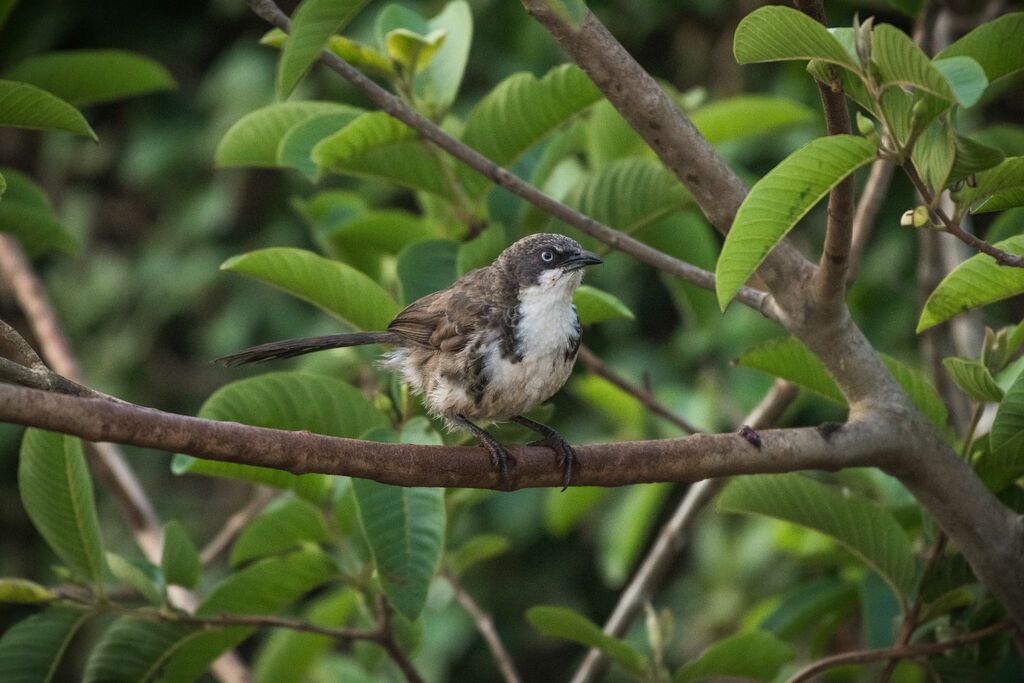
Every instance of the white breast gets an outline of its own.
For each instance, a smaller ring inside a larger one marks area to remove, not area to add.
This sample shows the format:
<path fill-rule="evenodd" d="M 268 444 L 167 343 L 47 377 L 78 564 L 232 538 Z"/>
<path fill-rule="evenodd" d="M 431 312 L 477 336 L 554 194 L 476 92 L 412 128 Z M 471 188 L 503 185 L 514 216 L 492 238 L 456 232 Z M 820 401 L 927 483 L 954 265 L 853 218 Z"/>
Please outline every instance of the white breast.
<path fill-rule="evenodd" d="M 514 330 L 521 359 L 501 357 L 500 351 L 496 346 L 488 362 L 490 379 L 489 390 L 495 390 L 507 397 L 515 397 L 515 401 L 507 401 L 503 415 L 494 415 L 491 419 L 504 419 L 530 410 L 549 398 L 564 384 L 570 373 L 575 359 L 574 355 L 567 356 L 572 341 L 579 333 L 577 314 L 572 304 L 572 296 L 582 276 L 581 271 L 565 274 L 552 271 L 543 275 L 540 283 L 519 290 L 519 316 Z"/>

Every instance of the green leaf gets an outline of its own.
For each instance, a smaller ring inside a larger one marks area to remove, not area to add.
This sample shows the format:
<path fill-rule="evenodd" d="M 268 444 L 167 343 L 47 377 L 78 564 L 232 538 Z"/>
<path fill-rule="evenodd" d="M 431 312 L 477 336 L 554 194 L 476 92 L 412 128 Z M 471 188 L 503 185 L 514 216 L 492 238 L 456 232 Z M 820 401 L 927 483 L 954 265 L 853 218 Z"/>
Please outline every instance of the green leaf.
<path fill-rule="evenodd" d="M 198 583 L 202 570 L 199 554 L 194 544 L 178 521 L 173 520 L 166 523 L 163 530 L 164 534 L 163 549 L 161 559 L 161 566 L 167 583 L 179 585 L 191 589 Z"/>
<path fill-rule="evenodd" d="M 253 632 L 253 628 L 200 629 L 172 622 L 155 622 L 132 617 L 121 617 L 110 627 L 94 650 L 87 665 L 85 679 L 86 683 L 141 683 L 159 680 L 169 683 L 195 680 L 218 655 L 241 642 Z M 227 577 L 195 612 L 200 616 L 216 616 L 220 614 L 275 614 L 302 596 L 336 577 L 337 571 L 329 557 L 318 551 L 308 550 L 259 562 Z"/>
<path fill-rule="evenodd" d="M 504 228 L 501 224 L 491 224 L 472 240 L 462 243 L 459 247 L 456 262 L 456 269 L 459 276 L 478 268 L 486 266 L 493 262 L 508 244 Z"/>
<path fill-rule="evenodd" d="M 46 91 L 29 84 L 5 80 L 0 80 L 0 127 L 8 126 L 44 130 L 60 130 L 97 140 L 97 136 L 80 112 L 67 102 Z"/>
<path fill-rule="evenodd" d="M 155 567 L 131 561 L 115 553 L 107 552 L 105 556 L 107 564 L 115 578 L 122 584 L 133 589 L 147 601 L 152 604 L 159 605 L 164 602 L 164 596 L 162 591 L 154 580 L 159 578 Z"/>
<path fill-rule="evenodd" d="M 0 190 L 6 200 L 0 204 L 0 231 L 8 232 L 16 236 L 30 255 L 34 256 L 53 249 L 75 254 L 80 246 L 78 238 L 63 227 L 54 213 L 48 197 L 28 176 L 13 168 L 6 167 L 2 169 L 5 175 L 6 191 Z"/>
<path fill-rule="evenodd" d="M 446 38 L 427 66 L 418 73 L 413 84 L 413 92 L 415 96 L 427 103 L 429 107 L 438 112 L 446 110 L 454 101 L 459 90 L 468 58 L 473 34 L 473 19 L 469 5 L 463 0 L 454 0 L 448 2 L 440 13 L 426 22 L 422 30 L 417 31 L 424 35 L 437 31 L 445 31 Z"/>
<path fill-rule="evenodd" d="M 913 588 L 916 570 L 914 556 L 908 536 L 891 514 L 868 499 L 844 492 L 799 474 L 744 476 L 733 479 L 719 496 L 718 505 L 723 510 L 764 515 L 780 519 L 821 532 L 835 539 L 864 561 L 886 581 L 900 600 Z"/>
<path fill-rule="evenodd" d="M 1015 188 L 997 193 L 991 196 L 978 205 L 973 209 L 973 213 L 987 213 L 1015 208 L 1024 206 L 1024 186 L 1020 186 Z"/>
<path fill-rule="evenodd" d="M 281 140 L 289 130 L 298 124 L 314 116 L 330 113 L 359 113 L 357 108 L 331 102 L 302 101 L 298 102 L 283 102 L 272 104 L 249 113 L 229 128 L 218 144 L 214 154 L 215 165 L 219 167 L 274 167 L 278 166 L 277 151 Z"/>
<path fill-rule="evenodd" d="M 925 0 L 888 0 L 889 5 L 912 17 L 916 17 L 923 6 Z"/>
<path fill-rule="evenodd" d="M 415 620 L 424 606 L 430 582 L 436 572 L 442 553 L 445 524 L 444 491 L 439 488 L 407 488 L 388 485 L 369 480 L 353 479 L 353 487 L 358 505 L 360 522 L 384 590 L 390 604 L 401 614 L 411 620 Z"/>
<path fill-rule="evenodd" d="M 119 50 L 69 50 L 41 54 L 27 58 L 7 71 L 5 77 L 11 80 L 25 82 L 47 91 L 75 106 L 87 106 L 125 99 L 157 91 L 175 89 L 175 82 L 169 72 L 156 61 L 135 53 Z"/>
<path fill-rule="evenodd" d="M 365 4 L 367 0 L 302 0 L 292 16 L 290 34 L 284 45 L 278 66 L 276 84 L 278 98 L 283 100 L 287 98 L 327 45 L 328 39 L 355 15 Z"/>
<path fill-rule="evenodd" d="M 290 498 L 283 498 L 277 500 L 252 520 L 239 536 L 232 548 L 229 561 L 233 567 L 257 558 L 281 553 L 307 543 L 320 543 L 326 541 L 329 535 L 324 516 L 318 508 L 300 499 Z"/>
<path fill-rule="evenodd" d="M 937 59 L 933 61 L 934 67 L 939 71 L 949 84 L 958 102 L 968 108 L 978 102 L 988 85 L 988 80 L 982 67 L 974 60 L 967 57 L 952 57 L 943 59 Z"/>
<path fill-rule="evenodd" d="M 454 282 L 457 276 L 456 267 L 459 249 L 459 244 L 449 240 L 426 240 L 410 244 L 399 254 L 396 266 L 397 275 L 402 286 L 402 300 L 408 304 L 426 295 L 446 288 Z"/>
<path fill-rule="evenodd" d="M 832 378 L 818 359 L 809 352 L 803 344 L 793 337 L 785 337 L 764 342 L 747 351 L 736 359 L 737 365 L 762 371 L 787 380 L 801 387 L 812 391 L 834 402 L 845 405 L 845 399 Z"/>
<path fill-rule="evenodd" d="M 955 162 L 949 176 L 949 182 L 953 183 L 966 177 L 994 167 L 1003 161 L 1005 155 L 1001 151 L 967 137 L 957 135 L 955 140 L 956 150 Z"/>
<path fill-rule="evenodd" d="M 883 88 L 898 86 L 910 87 L 950 102 L 958 102 L 964 106 L 969 106 L 975 103 L 987 84 L 984 72 L 976 62 L 972 66 L 967 61 L 947 63 L 941 69 L 936 62 L 932 62 L 907 34 L 888 24 L 881 24 L 872 31 L 872 61 L 877 66 Z M 948 71 L 949 79 L 943 71 Z"/>
<path fill-rule="evenodd" d="M 444 42 L 448 32 L 441 30 L 436 30 L 426 35 L 421 35 L 404 28 L 398 28 L 388 32 L 385 38 L 385 44 L 387 52 L 392 61 L 400 66 L 402 72 L 408 74 L 417 74 L 428 65 Z"/>
<path fill-rule="evenodd" d="M 847 49 L 821 24 L 798 10 L 786 7 L 762 7 L 747 15 L 739 24 L 734 35 L 734 55 L 739 64 L 788 60 L 807 60 L 814 59 L 839 65 L 856 73 L 860 70 L 857 62 Z"/>
<path fill-rule="evenodd" d="M 48 544 L 71 569 L 75 576 L 91 583 L 96 590 L 102 590 L 104 559 L 90 478 L 78 439 L 36 429 L 27 429 L 23 437 L 18 474 L 18 486 L 25 509 L 32 522 Z"/>
<path fill-rule="evenodd" d="M 953 167 L 956 154 L 956 137 L 952 128 L 943 121 L 937 120 L 925 129 L 914 145 L 912 152 L 912 158 L 915 165 L 928 185 L 937 195 L 945 188 Z"/>
<path fill-rule="evenodd" d="M 948 418 L 947 410 L 943 401 L 934 387 L 922 372 L 912 368 L 885 354 L 879 354 L 886 367 L 921 412 L 937 427 L 941 430 L 946 430 Z"/>
<path fill-rule="evenodd" d="M 847 135 L 834 135 L 813 140 L 790 155 L 754 185 L 740 207 L 724 245 L 716 267 L 716 287 L 719 304 L 723 310 L 739 289 L 754 272 L 775 245 L 831 188 L 856 169 L 872 161 L 875 156 L 875 146 L 865 139 Z"/>
<path fill-rule="evenodd" d="M 731 677 L 769 681 L 774 679 L 782 665 L 793 659 L 796 653 L 793 647 L 765 631 L 751 631 L 730 636 L 711 645 L 694 661 L 679 668 L 673 676 L 672 683 L 684 683 L 708 678 Z"/>
<path fill-rule="evenodd" d="M 334 641 L 327 636 L 284 629 L 279 629 L 269 634 L 255 660 L 252 670 L 254 680 L 267 682 L 295 680 L 306 680 L 306 673 L 334 646 Z M 317 625 L 327 627 L 341 627 L 360 609 L 361 601 L 359 593 L 353 587 L 345 586 L 314 602 L 305 613 L 304 620 Z"/>
<path fill-rule="evenodd" d="M 6 186 L 7 188 L 6 181 L 1 173 L 0 176 L 0 197 L 1 199 L 6 191 Z"/>
<path fill-rule="evenodd" d="M 571 609 L 551 606 L 534 606 L 527 611 L 526 617 L 533 628 L 543 635 L 571 640 L 589 647 L 596 647 L 631 673 L 642 674 L 646 668 L 645 658 L 637 649 L 623 641 L 605 634 L 594 623 Z"/>
<path fill-rule="evenodd" d="M 379 178 L 407 187 L 431 193 L 446 199 L 452 199 L 452 189 L 441 167 L 443 161 L 430 153 L 412 129 L 384 112 L 371 112 L 360 115 L 341 130 L 323 139 L 313 147 L 311 157 L 320 169 L 336 173 Z"/>
<path fill-rule="evenodd" d="M 583 177 L 565 198 L 564 202 L 596 220 L 627 233 L 632 233 L 659 220 L 669 214 L 693 205 L 692 197 L 671 173 L 657 160 L 633 157 L 609 162 L 594 172 Z"/>
<path fill-rule="evenodd" d="M 0 638 L 0 679 L 6 683 L 48 683 L 54 680 L 58 666 L 69 643 L 83 623 L 91 616 L 86 612 L 65 607 L 53 607 L 21 621 L 7 629 Z"/>
<path fill-rule="evenodd" d="M 587 325 L 617 319 L 625 319 L 632 320 L 636 317 L 623 302 L 613 295 L 609 293 L 590 286 L 582 285 L 576 291 L 573 298 L 573 303 L 577 308 L 580 324 Z"/>
<path fill-rule="evenodd" d="M 544 137 L 599 100 L 600 92 L 579 68 L 569 63 L 552 68 L 541 80 L 529 73 L 517 73 L 503 80 L 481 100 L 468 115 L 461 140 L 500 166 L 511 166 L 525 152 Z M 490 186 L 487 179 L 466 168 L 459 176 L 471 196 L 477 197 Z"/>
<path fill-rule="evenodd" d="M 298 598 L 324 583 L 337 577 L 337 569 L 332 559 L 318 548 L 307 548 L 283 556 L 268 558 L 249 565 L 225 578 L 196 610 L 198 616 L 210 616 L 222 613 L 273 614 L 288 606 Z"/>
<path fill-rule="evenodd" d="M 224 262 L 220 269 L 243 274 L 275 287 L 306 301 L 360 330 L 383 330 L 399 311 L 399 307 L 387 292 L 371 279 L 346 264 L 324 258 L 310 251 L 292 248 L 268 248 L 236 256 Z"/>
<path fill-rule="evenodd" d="M 844 406 L 845 400 L 834 381 L 817 358 L 806 349 L 800 341 L 792 337 L 766 341 L 740 356 L 736 361 L 738 365 L 759 370 L 787 380 Z M 921 373 L 885 354 L 879 354 L 880 358 L 906 393 L 928 419 L 941 429 L 946 427 L 947 413 L 944 404 L 934 388 Z"/>
<path fill-rule="evenodd" d="M 544 522 L 545 529 L 548 533 L 557 538 L 563 537 L 582 523 L 588 513 L 592 510 L 602 501 L 609 496 L 611 489 L 602 487 L 588 487 L 582 486 L 570 488 L 564 492 L 550 490 L 545 499 Z"/>
<path fill-rule="evenodd" d="M 54 600 L 58 596 L 45 587 L 26 579 L 14 578 L 0 578 L 0 603 L 31 604 L 48 602 Z"/>
<path fill-rule="evenodd" d="M 276 165 L 295 168 L 312 181 L 317 180 L 318 168 L 312 157 L 312 150 L 320 141 L 342 129 L 360 114 L 358 110 L 338 112 L 315 115 L 291 127 L 280 140 L 276 153 Z"/>
<path fill-rule="evenodd" d="M 274 372 L 238 381 L 221 388 L 208 398 L 199 412 L 199 417 L 295 431 L 301 430 L 341 437 L 357 438 L 372 429 L 387 426 L 387 418 L 362 396 L 358 389 L 333 377 L 292 372 Z M 282 488 L 291 488 L 301 495 L 321 501 L 330 490 L 332 480 L 328 475 L 310 474 L 296 476 L 280 470 L 198 459 L 178 454 L 174 459 L 172 469 L 176 474 L 189 473 L 240 478 Z"/>
<path fill-rule="evenodd" d="M 90 655 L 84 675 L 84 683 L 148 683 L 156 680 L 169 657 L 192 641 L 201 637 L 203 633 L 181 624 L 170 622 L 156 622 L 140 618 L 124 616 L 117 619 L 106 631 Z"/>
<path fill-rule="evenodd" d="M 653 528 L 658 519 L 658 514 L 671 490 L 671 484 L 660 483 L 629 487 L 612 505 L 601 528 L 599 551 L 599 565 L 607 585 L 620 587 L 630 575 L 641 552 L 646 546 Z"/>
<path fill-rule="evenodd" d="M 328 38 L 326 48 L 349 63 L 363 71 L 369 72 L 373 75 L 391 78 L 395 76 L 394 70 L 387 57 L 371 47 L 346 37 L 338 35 L 333 35 Z M 261 37 L 260 44 L 280 48 L 284 46 L 288 35 L 279 29 L 275 28 L 270 30 Z"/>
<path fill-rule="evenodd" d="M 1024 373 L 1021 373 L 1006 392 L 996 414 L 989 437 L 989 450 L 978 464 L 979 472 L 995 476 L 1003 483 L 1019 478 L 1024 472 Z"/>
<path fill-rule="evenodd" d="M 983 254 L 976 254 L 959 265 L 942 280 L 926 301 L 916 331 L 919 333 L 970 309 L 1004 299 L 1024 292 L 1024 270 L 997 265 L 993 257 Z M 1016 236 L 994 244 L 998 248 L 1014 255 L 1024 255 L 1024 236 Z"/>
<path fill-rule="evenodd" d="M 814 121 L 816 116 L 814 110 L 798 102 L 784 97 L 761 95 L 745 95 L 712 102 L 701 107 L 690 114 L 691 121 L 710 143 L 715 145 L 745 138 L 770 134 L 785 128 Z"/>
<path fill-rule="evenodd" d="M 1024 44 L 1019 37 L 1024 34 L 1024 13 L 1018 12 L 1004 15 L 994 20 L 983 23 L 940 52 L 937 58 L 942 59 L 952 57 L 968 57 L 978 61 L 990 82 L 1017 71 L 1024 69 Z"/>
<path fill-rule="evenodd" d="M 965 392 L 972 399 L 979 402 L 1000 402 L 1003 397 L 1003 391 L 996 383 L 989 370 L 981 362 L 952 357 L 948 357 L 942 360 L 943 365 L 952 377 L 959 388 Z"/>
<path fill-rule="evenodd" d="M 1009 190 L 1024 188 L 1024 156 L 1006 157 L 1000 164 L 976 175 L 974 186 L 967 185 L 960 191 L 954 194 L 954 198 L 958 204 L 967 207 L 975 206 L 984 198 Z"/>
<path fill-rule="evenodd" d="M 456 576 L 460 576 L 467 570 L 475 565 L 507 552 L 511 545 L 508 539 L 498 534 L 479 534 L 474 536 L 450 553 L 447 563 L 449 571 Z"/>

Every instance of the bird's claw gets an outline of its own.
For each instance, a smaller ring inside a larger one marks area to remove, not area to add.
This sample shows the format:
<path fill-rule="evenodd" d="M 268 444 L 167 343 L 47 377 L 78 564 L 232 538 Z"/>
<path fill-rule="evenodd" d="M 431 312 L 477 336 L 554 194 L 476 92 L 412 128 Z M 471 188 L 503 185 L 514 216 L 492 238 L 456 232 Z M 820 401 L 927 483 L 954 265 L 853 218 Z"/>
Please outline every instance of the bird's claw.
<path fill-rule="evenodd" d="M 563 486 L 561 490 L 565 491 L 571 483 L 574 466 L 578 466 L 581 464 L 572 446 L 564 438 L 553 436 L 547 436 L 541 439 L 530 442 L 528 446 L 545 447 L 549 448 L 555 452 L 557 465 L 563 470 Z"/>

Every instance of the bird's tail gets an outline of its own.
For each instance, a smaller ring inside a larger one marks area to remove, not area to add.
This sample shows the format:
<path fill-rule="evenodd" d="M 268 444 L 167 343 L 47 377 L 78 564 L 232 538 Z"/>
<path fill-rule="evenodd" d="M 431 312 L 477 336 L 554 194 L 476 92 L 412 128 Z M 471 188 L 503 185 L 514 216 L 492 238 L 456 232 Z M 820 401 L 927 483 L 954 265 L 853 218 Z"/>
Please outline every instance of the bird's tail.
<path fill-rule="evenodd" d="M 385 331 L 383 332 L 362 332 L 293 339 L 267 343 L 249 348 L 217 359 L 216 361 L 229 367 L 291 357 L 328 349 L 372 344 L 397 343 L 402 342 L 402 337 L 395 332 Z"/>

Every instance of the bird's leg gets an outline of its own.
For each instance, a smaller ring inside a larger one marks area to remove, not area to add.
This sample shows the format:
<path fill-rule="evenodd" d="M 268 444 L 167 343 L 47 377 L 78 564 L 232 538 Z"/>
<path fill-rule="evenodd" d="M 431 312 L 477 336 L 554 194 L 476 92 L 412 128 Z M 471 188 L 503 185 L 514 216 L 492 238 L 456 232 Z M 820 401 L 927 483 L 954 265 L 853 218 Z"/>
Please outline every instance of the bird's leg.
<path fill-rule="evenodd" d="M 508 461 L 512 457 L 501 443 L 491 434 L 462 416 L 456 416 L 453 421 L 472 433 L 488 451 L 495 467 L 499 472 L 501 487 L 507 489 L 511 487 L 509 474 Z"/>
<path fill-rule="evenodd" d="M 541 435 L 541 439 L 528 445 L 545 446 L 552 449 L 556 453 L 558 465 L 563 469 L 563 491 L 570 485 L 574 466 L 580 463 L 572 446 L 554 429 L 546 425 L 520 415 L 509 418 L 514 422 L 523 426 Z"/>

